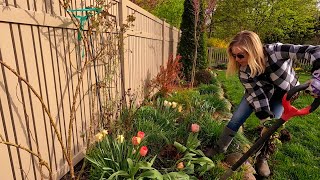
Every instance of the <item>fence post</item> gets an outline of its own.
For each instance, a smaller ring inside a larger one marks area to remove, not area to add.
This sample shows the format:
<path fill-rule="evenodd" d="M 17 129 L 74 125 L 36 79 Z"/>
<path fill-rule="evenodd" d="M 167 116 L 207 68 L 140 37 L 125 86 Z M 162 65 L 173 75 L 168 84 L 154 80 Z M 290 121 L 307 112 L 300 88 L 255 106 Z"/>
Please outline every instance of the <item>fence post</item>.
<path fill-rule="evenodd" d="M 119 0 L 119 9 L 118 7 L 119 23 L 120 30 L 119 39 L 119 52 L 121 77 L 121 93 L 122 97 L 125 102 L 121 104 L 126 105 L 126 99 L 125 92 L 128 87 L 129 87 L 129 83 L 126 77 L 129 77 L 128 63 L 129 62 L 125 60 L 124 46 L 125 46 L 124 40 L 125 34 L 124 29 L 125 17 L 127 17 L 126 8 L 126 4 L 125 0 Z"/>
<path fill-rule="evenodd" d="M 162 65 L 165 66 L 165 22 L 166 21 L 162 20 Z"/>

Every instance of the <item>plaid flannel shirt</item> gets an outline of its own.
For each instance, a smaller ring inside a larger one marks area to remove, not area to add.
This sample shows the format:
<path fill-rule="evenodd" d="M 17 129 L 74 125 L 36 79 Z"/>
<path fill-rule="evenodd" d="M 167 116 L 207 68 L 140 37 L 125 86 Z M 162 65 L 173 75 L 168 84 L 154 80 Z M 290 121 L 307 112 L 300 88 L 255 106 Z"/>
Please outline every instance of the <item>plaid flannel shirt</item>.
<path fill-rule="evenodd" d="M 305 59 L 309 60 L 312 65 L 316 64 L 319 65 L 320 59 L 320 46 L 304 45 L 296 45 L 276 43 L 274 44 L 267 44 L 264 46 L 266 61 L 267 61 L 265 73 L 255 77 L 250 77 L 250 70 L 249 66 L 240 67 L 239 74 L 239 78 L 245 89 L 245 98 L 255 112 L 256 116 L 260 119 L 264 119 L 269 117 L 273 118 L 273 114 L 270 110 L 270 106 L 269 102 L 271 98 L 277 89 L 283 90 L 283 92 L 287 92 L 289 90 L 293 87 L 299 84 L 296 74 L 292 67 L 293 61 L 291 60 L 301 59 Z M 317 64 L 313 62 L 318 61 Z M 320 67 L 316 67 L 317 69 Z"/>

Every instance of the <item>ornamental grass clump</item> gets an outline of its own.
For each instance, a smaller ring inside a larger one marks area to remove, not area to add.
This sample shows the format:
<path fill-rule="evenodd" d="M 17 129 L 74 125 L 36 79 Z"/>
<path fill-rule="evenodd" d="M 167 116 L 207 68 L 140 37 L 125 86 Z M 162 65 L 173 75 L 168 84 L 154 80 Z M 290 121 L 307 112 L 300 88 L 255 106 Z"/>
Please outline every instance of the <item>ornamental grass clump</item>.
<path fill-rule="evenodd" d="M 147 156 L 148 154 L 148 148 L 146 145 L 145 137 L 145 133 L 141 131 L 138 132 L 137 135 L 130 138 L 126 138 L 121 134 L 109 134 L 108 131 L 103 131 L 95 135 L 96 141 L 93 147 L 89 149 L 87 153 L 86 158 L 89 162 L 91 168 L 90 171 L 90 179 L 130 179 L 157 178 L 162 179 L 162 175 L 155 169 L 152 166 L 156 156 L 151 159 Z"/>

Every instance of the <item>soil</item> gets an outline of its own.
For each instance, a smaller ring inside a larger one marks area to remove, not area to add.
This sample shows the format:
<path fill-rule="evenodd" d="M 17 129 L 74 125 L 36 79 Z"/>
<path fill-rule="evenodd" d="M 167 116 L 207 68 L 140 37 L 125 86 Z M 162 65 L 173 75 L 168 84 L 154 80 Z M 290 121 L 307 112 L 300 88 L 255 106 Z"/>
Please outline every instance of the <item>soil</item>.
<path fill-rule="evenodd" d="M 82 167 L 84 160 L 81 160 L 80 162 L 76 164 L 74 168 L 75 174 L 75 175 L 77 178 Z M 88 180 L 89 178 L 89 168 L 87 165 L 83 173 L 79 179 L 80 180 Z M 71 180 L 71 178 L 70 173 L 68 173 L 59 180 Z"/>

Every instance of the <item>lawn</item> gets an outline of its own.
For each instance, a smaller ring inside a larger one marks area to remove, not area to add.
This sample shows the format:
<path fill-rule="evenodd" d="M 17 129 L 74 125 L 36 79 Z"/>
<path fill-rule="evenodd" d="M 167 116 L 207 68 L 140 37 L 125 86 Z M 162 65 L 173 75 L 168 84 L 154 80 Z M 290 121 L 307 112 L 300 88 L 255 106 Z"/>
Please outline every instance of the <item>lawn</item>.
<path fill-rule="evenodd" d="M 273 175 L 268 179 L 274 179 L 279 180 L 286 179 L 296 180 L 300 179 L 319 180 L 320 178 L 320 113 L 320 108 L 314 112 L 304 117 L 293 117 L 286 125 L 286 129 L 291 133 L 292 137 L 291 141 L 283 144 L 279 148 L 277 152 L 271 157 L 270 166 Z M 220 81 L 226 93 L 226 97 L 230 100 L 234 108 L 239 103 L 244 91 L 244 89 L 238 79 L 238 77 L 230 77 L 227 79 L 225 75 L 225 71 L 216 71 L 218 81 Z M 258 119 L 252 114 L 246 122 L 244 126 L 247 131 L 247 136 L 250 136 L 250 130 L 254 129 L 259 123 Z M 304 95 L 295 100 L 294 106 L 301 108 L 309 104 L 313 100 L 309 97 Z M 299 78 L 302 83 L 309 79 L 309 73 L 300 73 Z"/>

